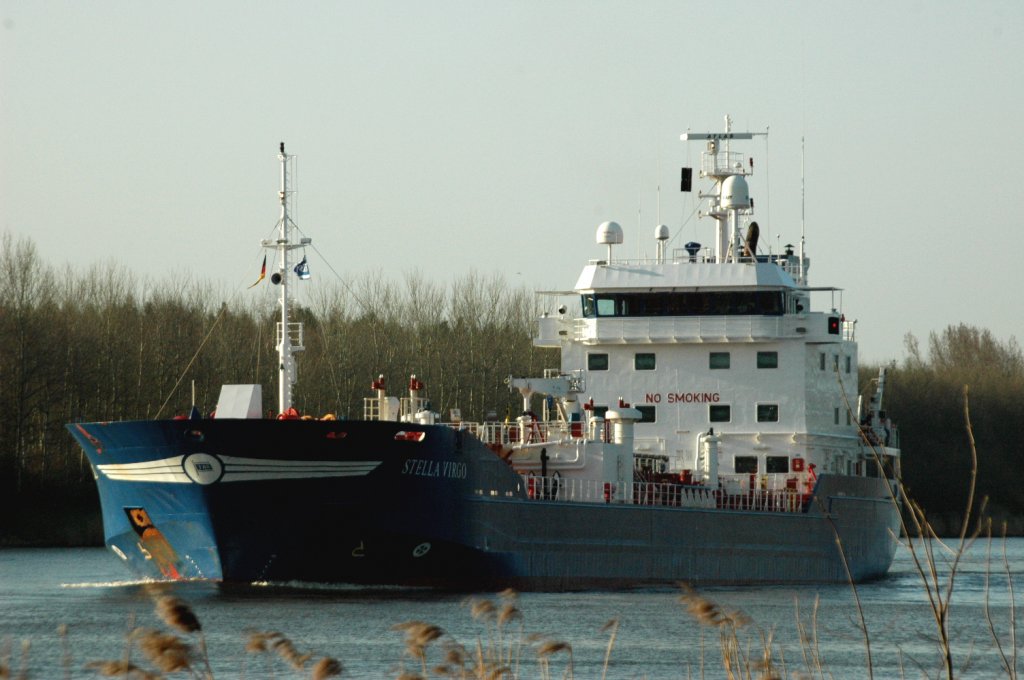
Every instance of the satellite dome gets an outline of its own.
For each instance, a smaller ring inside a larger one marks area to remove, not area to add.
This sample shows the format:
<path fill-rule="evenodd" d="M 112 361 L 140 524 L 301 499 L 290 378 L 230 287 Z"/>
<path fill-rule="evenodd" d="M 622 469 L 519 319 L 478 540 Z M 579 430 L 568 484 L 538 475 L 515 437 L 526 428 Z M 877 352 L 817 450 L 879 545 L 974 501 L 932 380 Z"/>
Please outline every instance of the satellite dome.
<path fill-rule="evenodd" d="M 751 204 L 750 203 L 749 191 L 747 183 L 743 176 L 739 175 L 731 175 L 722 182 L 721 206 L 726 209 L 749 208 Z"/>
<path fill-rule="evenodd" d="M 596 242 L 599 244 L 605 244 L 610 245 L 623 243 L 623 231 L 620 225 L 613 221 L 606 221 L 599 225 L 596 234 Z"/>
<path fill-rule="evenodd" d="M 655 232 L 655 238 L 660 241 L 662 240 L 666 240 L 670 238 L 670 230 L 668 226 L 664 224 L 661 224 L 656 227 Z"/>

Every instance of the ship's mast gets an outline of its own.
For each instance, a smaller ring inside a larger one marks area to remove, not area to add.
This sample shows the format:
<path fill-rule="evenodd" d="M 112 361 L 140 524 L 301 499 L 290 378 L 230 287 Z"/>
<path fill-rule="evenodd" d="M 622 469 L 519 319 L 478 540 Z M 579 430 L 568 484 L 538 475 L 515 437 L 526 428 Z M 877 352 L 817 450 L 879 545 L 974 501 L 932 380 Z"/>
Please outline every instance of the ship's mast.
<path fill-rule="evenodd" d="M 712 202 L 709 211 L 700 214 L 709 216 L 716 220 L 715 261 L 721 263 L 729 261 L 738 262 L 741 254 L 740 216 L 752 213 L 753 207 L 745 177 L 753 173 L 753 166 L 744 166 L 742 155 L 731 152 L 730 143 L 732 139 L 749 140 L 756 136 L 767 136 L 767 132 L 759 133 L 741 133 L 732 131 L 732 119 L 726 115 L 724 133 L 684 133 L 681 137 L 682 141 L 695 140 L 707 140 L 707 148 L 702 154 L 701 176 L 713 179 L 716 183 L 712 194 L 699 194 L 699 199 L 710 198 Z"/>
<path fill-rule="evenodd" d="M 311 239 L 303 237 L 297 245 L 290 242 L 290 231 L 294 224 L 289 215 L 289 199 L 292 191 L 289 187 L 289 169 L 294 157 L 285 152 L 284 143 L 281 142 L 278 156 L 281 166 L 281 187 L 279 194 L 281 209 L 279 224 L 279 237 L 275 240 L 266 239 L 262 241 L 263 247 L 277 251 L 278 270 L 271 276 L 271 283 L 280 286 L 279 302 L 281 310 L 281 316 L 277 326 L 276 338 L 279 357 L 279 413 L 285 413 L 292 405 L 292 388 L 297 381 L 295 354 L 303 350 L 303 331 L 302 324 L 289 322 L 289 263 L 288 252 L 293 249 L 303 247 L 311 243 Z"/>

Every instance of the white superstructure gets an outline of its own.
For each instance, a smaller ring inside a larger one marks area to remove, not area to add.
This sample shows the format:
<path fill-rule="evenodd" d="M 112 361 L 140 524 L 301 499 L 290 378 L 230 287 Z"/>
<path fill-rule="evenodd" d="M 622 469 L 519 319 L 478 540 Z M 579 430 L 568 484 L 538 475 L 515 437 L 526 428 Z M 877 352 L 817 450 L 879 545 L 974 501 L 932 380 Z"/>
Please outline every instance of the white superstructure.
<path fill-rule="evenodd" d="M 877 475 L 876 453 L 887 467 L 898 464 L 895 432 L 879 411 L 884 374 L 869 409 L 862 410 L 858 401 L 856 328 L 837 307 L 819 311 L 811 309 L 811 291 L 838 291 L 807 286 L 808 260 L 790 246 L 775 254 L 758 249 L 758 228 L 747 181 L 755 163 L 730 149 L 733 140 L 749 140 L 762 133 L 733 133 L 727 117 L 725 133 L 686 133 L 681 139 L 706 141 L 699 176 L 714 183 L 700 198 L 708 203 L 701 215 L 715 219 L 715 242 L 709 250 L 694 242 L 666 254 L 666 229 L 656 228 L 657 257 L 651 260 L 615 259 L 612 247 L 624 242 L 621 226 L 606 222 L 597 228 L 597 243 L 608 246 L 608 257 L 586 265 L 573 290 L 578 301 L 540 319 L 535 345 L 561 349 L 561 368 L 542 381 L 511 380 L 511 386 L 555 397 L 543 402 L 544 419 L 579 421 L 581 429 L 593 431 L 593 422 L 617 416 L 627 404 L 638 413 L 632 441 L 635 469 L 679 475 L 692 483 L 722 490 L 794 489 L 808 494 L 819 473 L 860 476 Z M 515 451 L 510 460 L 534 461 L 525 451 Z M 558 467 L 556 462 L 547 463 L 545 474 Z M 690 173 L 684 168 L 684 191 Z"/>

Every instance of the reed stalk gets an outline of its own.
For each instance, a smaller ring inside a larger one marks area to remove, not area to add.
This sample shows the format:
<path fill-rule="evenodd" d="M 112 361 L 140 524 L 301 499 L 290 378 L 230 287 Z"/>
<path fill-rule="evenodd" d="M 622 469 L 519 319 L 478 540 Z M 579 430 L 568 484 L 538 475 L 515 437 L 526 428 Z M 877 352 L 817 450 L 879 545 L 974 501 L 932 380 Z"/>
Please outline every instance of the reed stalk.
<path fill-rule="evenodd" d="M 1011 573 L 1005 551 L 1006 532 L 1007 528 L 1006 521 L 1002 526 L 1003 550 L 1003 565 L 1009 593 L 1009 632 L 1011 652 L 1009 658 L 1003 647 L 1000 636 L 996 630 L 990 605 L 991 547 L 992 538 L 991 521 L 988 521 L 986 560 L 984 612 L 988 628 L 1000 658 L 1000 662 L 1009 680 L 1017 680 L 1017 656 L 1015 604 Z"/>
<path fill-rule="evenodd" d="M 601 628 L 601 632 L 606 632 L 610 630 L 609 641 L 606 650 L 602 670 L 601 680 L 605 680 L 610 663 L 611 655 L 616 638 L 619 626 L 619 620 L 616 618 L 610 620 Z"/>

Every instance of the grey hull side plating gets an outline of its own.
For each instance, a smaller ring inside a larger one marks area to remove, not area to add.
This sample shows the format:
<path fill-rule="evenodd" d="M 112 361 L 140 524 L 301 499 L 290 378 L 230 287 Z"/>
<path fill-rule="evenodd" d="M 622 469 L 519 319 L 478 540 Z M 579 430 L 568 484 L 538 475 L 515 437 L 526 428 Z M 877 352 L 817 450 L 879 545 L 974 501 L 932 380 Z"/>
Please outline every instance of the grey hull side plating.
<path fill-rule="evenodd" d="M 891 564 L 897 543 L 900 519 L 891 499 L 886 498 L 883 480 L 871 480 L 822 477 L 816 499 L 807 513 L 777 513 L 639 506 L 612 506 L 535 502 L 508 504 L 479 501 L 472 506 L 472 534 L 483 538 L 479 549 L 494 556 L 517 586 L 550 589 L 610 587 L 683 581 L 694 584 L 821 583 L 867 580 L 884 576 Z M 851 494 L 853 486 L 863 486 L 864 495 L 829 495 L 830 490 Z"/>

